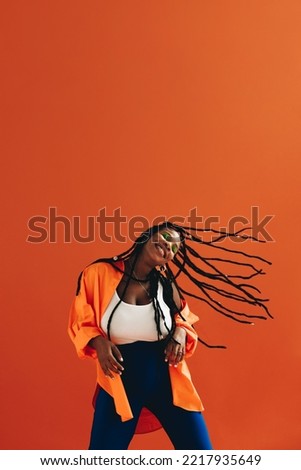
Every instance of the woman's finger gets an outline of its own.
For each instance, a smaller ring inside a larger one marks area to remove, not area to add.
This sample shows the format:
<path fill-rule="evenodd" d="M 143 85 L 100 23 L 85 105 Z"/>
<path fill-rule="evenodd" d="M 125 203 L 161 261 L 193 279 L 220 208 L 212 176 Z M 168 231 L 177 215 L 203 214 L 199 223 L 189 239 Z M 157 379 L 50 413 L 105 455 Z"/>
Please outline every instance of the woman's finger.
<path fill-rule="evenodd" d="M 123 358 L 120 351 L 116 345 L 112 345 L 112 352 L 114 356 L 119 362 L 123 362 Z"/>
<path fill-rule="evenodd" d="M 178 345 L 174 347 L 173 348 L 170 355 L 169 356 L 169 364 L 173 366 L 177 366 L 179 362 L 180 362 L 183 360 L 185 353 L 185 349 L 180 345 Z"/>
<path fill-rule="evenodd" d="M 106 365 L 105 364 L 102 368 L 103 372 L 104 372 L 105 376 L 110 377 L 112 379 L 114 379 L 114 376 L 110 370 L 110 368 Z"/>
<path fill-rule="evenodd" d="M 171 346 L 167 349 L 166 354 L 165 361 L 168 362 L 173 362 L 175 358 L 175 350 L 173 346 Z"/>
<path fill-rule="evenodd" d="M 177 364 L 183 360 L 184 356 L 184 350 L 183 348 L 179 348 L 177 352 L 177 355 L 175 360 L 176 364 Z"/>
<path fill-rule="evenodd" d="M 175 363 L 177 355 L 178 346 L 176 346 L 172 343 L 168 357 L 168 361 L 171 366 L 175 365 Z"/>
<path fill-rule="evenodd" d="M 120 375 L 121 375 L 122 371 L 124 370 L 123 366 L 122 366 L 116 361 L 114 357 L 110 357 L 108 362 L 111 370 L 112 371 Z"/>
<path fill-rule="evenodd" d="M 168 362 L 169 358 L 172 353 L 172 348 L 171 343 L 169 343 L 164 351 L 165 355 L 165 362 Z"/>

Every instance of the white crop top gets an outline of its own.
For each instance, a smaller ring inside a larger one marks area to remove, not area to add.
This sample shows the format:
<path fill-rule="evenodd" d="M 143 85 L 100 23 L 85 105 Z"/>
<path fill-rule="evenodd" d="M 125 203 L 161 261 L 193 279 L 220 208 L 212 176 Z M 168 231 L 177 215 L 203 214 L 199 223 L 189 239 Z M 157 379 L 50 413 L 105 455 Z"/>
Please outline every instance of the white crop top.
<path fill-rule="evenodd" d="M 132 343 L 136 341 L 157 341 L 158 337 L 154 314 L 154 308 L 152 302 L 145 305 L 137 305 L 131 304 L 121 301 L 113 315 L 110 327 L 110 333 L 111 341 L 116 344 L 123 344 Z M 158 290 L 158 300 L 164 315 L 164 321 L 161 317 L 160 324 L 163 338 L 167 337 L 168 332 L 171 328 L 172 324 L 169 308 L 163 300 L 163 287 L 159 281 Z M 116 290 L 102 317 L 100 326 L 106 334 L 107 332 L 107 324 L 111 313 L 120 299 Z"/>

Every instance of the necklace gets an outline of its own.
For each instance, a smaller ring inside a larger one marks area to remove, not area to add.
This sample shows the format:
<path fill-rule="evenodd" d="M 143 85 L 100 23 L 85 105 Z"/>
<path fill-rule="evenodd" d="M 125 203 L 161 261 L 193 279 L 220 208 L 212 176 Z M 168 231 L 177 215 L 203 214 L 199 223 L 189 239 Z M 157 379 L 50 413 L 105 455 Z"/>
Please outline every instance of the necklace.
<path fill-rule="evenodd" d="M 135 276 L 135 281 L 137 281 L 144 290 L 150 299 L 150 295 L 148 291 L 140 281 L 137 277 L 136 273 L 135 272 L 133 268 L 133 272 Z"/>

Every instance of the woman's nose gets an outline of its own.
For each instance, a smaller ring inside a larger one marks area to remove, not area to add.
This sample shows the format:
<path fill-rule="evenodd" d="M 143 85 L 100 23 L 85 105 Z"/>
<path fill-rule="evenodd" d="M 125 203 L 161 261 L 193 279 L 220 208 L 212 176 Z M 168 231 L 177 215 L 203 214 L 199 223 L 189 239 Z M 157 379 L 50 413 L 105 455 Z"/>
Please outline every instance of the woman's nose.
<path fill-rule="evenodd" d="M 169 252 L 171 251 L 171 243 L 166 240 L 163 241 L 164 245 Z"/>

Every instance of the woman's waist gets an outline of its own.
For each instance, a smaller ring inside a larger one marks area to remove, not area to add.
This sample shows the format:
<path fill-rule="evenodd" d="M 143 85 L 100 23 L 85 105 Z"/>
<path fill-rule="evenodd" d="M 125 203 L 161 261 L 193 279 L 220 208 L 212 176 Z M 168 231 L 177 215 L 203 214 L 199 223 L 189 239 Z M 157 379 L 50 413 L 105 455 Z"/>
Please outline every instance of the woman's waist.
<path fill-rule="evenodd" d="M 154 341 L 147 341 L 143 340 L 133 341 L 127 343 L 119 344 L 115 344 L 121 352 L 125 354 L 134 354 L 138 353 L 143 354 L 154 353 L 158 352 L 159 353 L 163 352 L 166 346 L 167 342 L 167 338 L 163 338 L 165 339 Z"/>
<path fill-rule="evenodd" d="M 122 365 L 126 368 L 130 368 L 133 370 L 139 371 L 147 368 L 160 367 L 160 365 L 164 364 L 165 355 L 164 352 L 166 345 L 166 340 L 160 341 L 136 341 L 132 343 L 127 344 L 117 345 L 123 358 Z"/>

